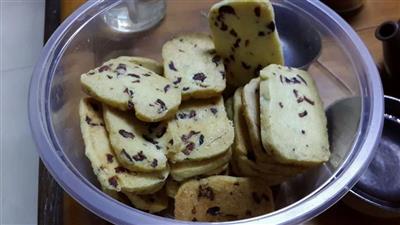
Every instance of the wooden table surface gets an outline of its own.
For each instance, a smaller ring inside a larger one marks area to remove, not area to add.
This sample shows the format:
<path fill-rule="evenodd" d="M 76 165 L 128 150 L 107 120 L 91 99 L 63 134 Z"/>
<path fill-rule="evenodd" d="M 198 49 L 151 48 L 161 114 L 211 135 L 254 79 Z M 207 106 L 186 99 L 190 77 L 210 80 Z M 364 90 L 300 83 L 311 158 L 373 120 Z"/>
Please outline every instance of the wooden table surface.
<path fill-rule="evenodd" d="M 376 27 L 381 23 L 387 20 L 393 20 L 397 21 L 400 17 L 400 0 L 367 0 L 361 11 L 357 14 L 350 17 L 346 18 L 350 25 L 354 28 L 365 43 L 376 62 L 378 64 L 382 62 L 382 54 L 381 43 L 375 39 L 374 34 Z M 343 202 L 340 202 L 335 205 L 319 216 L 304 224 L 311 225 L 351 225 L 355 224 L 374 225 L 400 225 L 400 219 L 380 219 L 364 215 L 347 207 Z M 65 225 L 85 224 L 109 224 L 97 217 L 81 206 L 65 193 L 64 194 L 64 208 L 63 212 L 64 222 Z M 74 4 L 65 6 L 64 11 L 62 11 L 62 15 L 66 15 L 78 5 L 76 0 L 71 2 Z"/>

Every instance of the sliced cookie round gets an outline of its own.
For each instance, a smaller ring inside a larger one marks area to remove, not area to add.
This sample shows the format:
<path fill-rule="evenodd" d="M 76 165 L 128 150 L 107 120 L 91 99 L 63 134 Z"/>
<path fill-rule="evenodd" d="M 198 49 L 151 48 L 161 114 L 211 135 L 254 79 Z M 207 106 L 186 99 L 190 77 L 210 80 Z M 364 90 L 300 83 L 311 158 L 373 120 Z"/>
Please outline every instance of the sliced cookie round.
<path fill-rule="evenodd" d="M 140 120 L 147 122 L 156 122 L 167 119 L 175 114 L 181 102 L 181 93 L 169 80 L 161 76 L 146 68 L 133 63 L 128 63 L 122 59 L 121 62 L 115 60 L 110 60 L 99 67 L 86 73 L 81 75 L 81 83 L 84 91 L 88 94 L 100 101 L 117 108 L 121 110 L 134 110 L 136 117 Z"/>
<path fill-rule="evenodd" d="M 261 136 L 263 145 L 279 162 L 287 164 L 294 164 L 304 166 L 311 166 L 320 164 L 327 161 L 330 156 L 327 127 L 327 122 L 324 109 L 316 86 L 313 79 L 306 71 L 277 65 L 270 65 L 261 71 L 260 95 L 259 97 L 261 113 L 260 117 L 261 121 Z"/>
<path fill-rule="evenodd" d="M 163 185 L 169 173 L 169 168 L 165 168 L 163 171 L 148 173 L 142 173 L 132 172 L 127 169 L 117 160 L 108 138 L 108 134 L 105 128 L 102 111 L 102 104 L 91 98 L 86 98 L 81 100 L 79 108 L 81 130 L 85 146 L 85 154 L 89 160 L 95 174 L 103 189 L 103 190 L 116 191 L 125 191 L 137 193 L 153 193 L 160 189 Z"/>
<path fill-rule="evenodd" d="M 250 135 L 249 136 L 250 143 L 258 160 L 264 161 L 269 157 L 270 157 L 267 153 L 266 149 L 264 149 L 261 142 L 260 123 L 260 115 L 259 94 L 259 90 L 260 78 L 253 78 L 249 83 L 244 86 L 242 94 L 242 100 L 243 108 L 242 106 L 243 113 L 247 126 Z"/>
<path fill-rule="evenodd" d="M 145 123 L 137 119 L 128 112 L 123 112 L 105 105 L 103 105 L 103 111 L 105 124 L 109 135 L 110 142 L 120 163 L 130 170 L 135 171 L 147 172 L 163 170 L 167 167 L 167 159 L 164 153 L 167 145 L 165 138 L 161 138 L 165 135 L 167 129 L 166 122 L 158 131 L 158 132 L 152 129 L 155 124 L 151 123 Z"/>
<path fill-rule="evenodd" d="M 257 163 L 257 159 L 249 142 L 249 134 L 246 130 L 246 123 L 244 117 L 242 113 L 242 99 L 241 97 L 243 89 L 242 88 L 238 88 L 235 93 L 233 98 L 234 108 L 234 117 L 235 139 L 233 147 L 233 154 L 232 165 L 234 169 L 235 174 L 242 176 L 259 177 L 264 180 L 267 184 L 273 185 L 281 183 L 286 180 L 289 179 L 289 175 L 297 174 L 299 172 L 288 174 L 285 170 L 287 169 L 282 166 L 272 163 L 265 164 L 263 163 Z M 280 172 L 273 172 L 279 168 Z M 281 172 L 283 169 L 283 173 Z"/>
<path fill-rule="evenodd" d="M 179 220 L 212 222 L 221 221 L 230 221 L 253 217 L 268 213 L 274 211 L 274 204 L 271 190 L 265 182 L 257 178 L 243 178 L 227 176 L 214 176 L 198 180 L 191 180 L 181 185 L 175 197 L 175 218 Z M 237 206 L 240 202 L 240 207 Z"/>
<path fill-rule="evenodd" d="M 234 142 L 233 155 L 234 157 L 239 156 L 244 156 L 250 160 L 254 161 L 256 160 L 253 148 L 250 142 L 250 132 L 246 132 L 247 130 L 247 124 L 244 118 L 243 113 L 243 103 L 242 98 L 243 88 L 241 87 L 235 91 L 233 98 L 233 118 L 235 134 Z"/>
<path fill-rule="evenodd" d="M 247 101 L 252 103 L 247 105 L 249 114 L 246 114 L 246 105 L 244 105 L 243 96 L 245 96 L 244 87 L 240 99 L 240 89 L 237 90 L 234 96 L 234 115 L 235 139 L 236 155 L 246 157 L 250 162 L 246 162 L 242 167 L 242 171 L 246 164 L 252 167 L 245 171 L 253 170 L 255 168 L 263 173 L 263 174 L 276 175 L 287 177 L 295 175 L 304 171 L 307 167 L 288 165 L 284 165 L 274 160 L 272 156 L 260 151 L 262 149 L 260 138 L 259 124 L 255 118 L 259 112 L 257 109 L 256 98 L 254 97 L 258 96 L 254 90 L 248 91 L 250 93 Z M 257 145 L 250 140 L 258 140 L 260 143 Z M 247 121 L 245 115 L 249 115 Z M 254 149 L 257 147 L 258 152 Z M 244 160 L 236 160 L 239 162 Z M 277 179 L 272 179 L 270 180 L 274 181 Z M 250 122 L 250 126 L 248 126 Z"/>
<path fill-rule="evenodd" d="M 175 164 L 171 164 L 171 177 L 175 180 L 179 182 L 189 179 L 189 178 L 207 174 L 214 173 L 221 167 L 227 164 L 231 158 L 231 150 L 228 150 L 227 152 L 219 156 L 209 159 L 198 161 L 194 161 L 182 162 Z"/>
<path fill-rule="evenodd" d="M 232 123 L 227 117 L 222 96 L 216 98 L 200 100 L 195 100 L 184 102 L 181 106 L 174 119 L 171 120 L 168 125 L 168 131 L 172 136 L 171 141 L 172 145 L 168 152 L 168 158 L 172 163 L 176 163 L 189 160 L 197 161 L 212 158 L 227 151 L 233 142 L 234 134 Z"/>
<path fill-rule="evenodd" d="M 164 70 L 165 76 L 173 82 L 175 86 L 182 90 L 182 99 L 197 98 L 207 98 L 219 95 L 225 88 L 225 72 L 223 64 L 220 57 L 215 54 L 214 45 L 209 35 L 198 33 L 193 33 L 191 34 L 182 35 L 165 43 L 162 49 L 162 54 L 164 62 Z"/>
<path fill-rule="evenodd" d="M 260 70 L 264 67 L 272 63 L 283 64 L 283 54 L 277 30 L 275 26 L 273 8 L 270 2 L 265 0 L 248 0 L 244 1 L 232 0 L 223 0 L 212 6 L 208 17 L 213 39 L 217 53 L 223 58 L 227 75 L 227 81 L 228 89 L 232 90 L 247 83 L 252 78 L 258 76 Z"/>

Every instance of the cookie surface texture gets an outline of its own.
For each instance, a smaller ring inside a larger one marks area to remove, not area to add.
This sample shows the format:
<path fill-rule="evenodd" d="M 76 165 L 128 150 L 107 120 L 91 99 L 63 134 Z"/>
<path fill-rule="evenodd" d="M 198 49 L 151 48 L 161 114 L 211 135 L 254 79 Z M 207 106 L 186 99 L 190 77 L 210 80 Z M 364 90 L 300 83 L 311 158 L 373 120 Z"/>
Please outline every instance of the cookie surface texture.
<path fill-rule="evenodd" d="M 179 220 L 198 221 L 207 221 L 211 222 L 218 221 L 229 221 L 252 217 L 268 213 L 274 210 L 274 205 L 271 191 L 267 184 L 256 178 L 242 178 L 227 176 L 214 176 L 202 179 L 189 181 L 181 185 L 175 197 L 175 218 Z M 240 202 L 240 207 L 237 206 Z"/>
<path fill-rule="evenodd" d="M 309 166 L 320 164 L 328 160 L 330 155 L 327 128 L 327 122 L 324 109 L 315 84 L 311 76 L 306 72 L 301 70 L 275 65 L 271 65 L 261 70 L 260 97 L 260 112 L 261 134 L 263 146 L 271 151 L 279 162 L 286 163 Z"/>
<path fill-rule="evenodd" d="M 103 190 L 108 190 L 111 194 L 114 191 L 127 191 L 137 193 L 153 193 L 160 189 L 163 185 L 169 173 L 168 167 L 162 171 L 150 173 L 141 173 L 131 172 L 120 164 L 117 160 L 108 138 L 108 134 L 104 124 L 102 113 L 102 104 L 91 98 L 85 98 L 81 100 L 79 109 L 80 119 L 80 124 L 83 138 L 85 145 L 85 154 L 89 160 L 96 176 L 101 185 Z"/>
<path fill-rule="evenodd" d="M 172 163 L 176 163 L 188 160 L 192 160 L 197 161 L 211 158 L 224 153 L 229 150 L 229 148 L 233 142 L 234 134 L 232 123 L 227 117 L 222 96 L 210 99 L 194 100 L 183 102 L 174 119 L 169 122 L 168 127 L 168 131 L 173 137 L 171 141 L 173 143 L 171 148 L 168 152 L 168 158 Z"/>
<path fill-rule="evenodd" d="M 110 60 L 101 66 L 81 75 L 81 83 L 84 91 L 89 95 L 104 103 L 122 110 L 133 110 L 138 119 L 147 122 L 156 122 L 167 119 L 175 114 L 181 102 L 181 95 L 180 90 L 174 88 L 172 83 L 167 79 L 157 74 L 152 71 L 133 63 L 128 63 L 122 60 L 119 62 L 115 60 Z"/>
<path fill-rule="evenodd" d="M 110 142 L 120 163 L 130 170 L 132 171 L 147 172 L 164 170 L 167 166 L 167 159 L 164 152 L 167 144 L 162 138 L 166 133 L 167 128 L 166 125 L 157 132 L 153 131 L 154 123 L 145 123 L 137 119 L 130 113 L 117 110 L 104 104 L 103 107 L 103 112 L 105 124 L 109 135 Z"/>
<path fill-rule="evenodd" d="M 165 43 L 162 50 L 162 54 L 164 61 L 164 66 L 165 76 L 173 82 L 175 86 L 181 90 L 183 99 L 196 98 L 207 98 L 216 96 L 224 90 L 226 85 L 225 76 L 225 71 L 224 66 L 220 57 L 216 55 L 213 42 L 209 35 L 198 33 L 191 34 L 188 34 L 177 37 Z"/>
<path fill-rule="evenodd" d="M 258 76 L 260 70 L 264 67 L 272 63 L 279 64 L 284 64 L 282 49 L 279 38 L 274 19 L 274 13 L 273 8 L 270 2 L 266 0 L 222 0 L 211 7 L 209 14 L 209 22 L 217 54 L 223 58 L 226 69 L 227 79 L 227 84 L 229 88 L 236 88 L 245 84 L 254 77 Z"/>

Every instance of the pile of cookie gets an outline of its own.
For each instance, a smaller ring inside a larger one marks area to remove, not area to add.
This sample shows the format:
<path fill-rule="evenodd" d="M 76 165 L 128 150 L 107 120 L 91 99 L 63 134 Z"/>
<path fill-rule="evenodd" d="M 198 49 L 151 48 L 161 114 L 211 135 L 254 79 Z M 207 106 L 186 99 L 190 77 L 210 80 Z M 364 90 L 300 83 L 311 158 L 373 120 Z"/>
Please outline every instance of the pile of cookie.
<path fill-rule="evenodd" d="M 235 131 L 234 156 L 232 162 L 232 167 L 236 174 L 244 176 L 257 176 L 262 177 L 271 185 L 281 183 L 293 176 L 303 172 L 311 167 L 319 165 L 328 160 L 330 155 L 328 137 L 326 127 L 326 119 L 320 99 L 314 82 L 306 72 L 297 69 L 274 65 L 270 65 L 260 71 L 260 77 L 254 78 L 242 88 L 236 90 L 228 107 L 232 107 Z"/>
<path fill-rule="evenodd" d="M 270 186 L 279 184 L 311 167 L 321 164 L 329 159 L 329 149 L 324 111 L 314 82 L 307 72 L 283 66 L 283 57 L 278 35 L 275 28 L 273 10 L 270 2 L 266 0 L 224 0 L 211 7 L 209 18 L 212 36 L 198 33 L 180 35 L 165 43 L 162 49 L 163 64 L 148 58 L 129 56 L 122 56 L 108 61 L 80 76 L 82 88 L 90 97 L 83 98 L 80 103 L 80 120 L 86 155 L 104 192 L 121 202 L 130 203 L 137 209 L 162 215 L 172 211 L 175 219 L 197 221 L 224 221 L 241 219 L 261 215 L 275 210 Z"/>

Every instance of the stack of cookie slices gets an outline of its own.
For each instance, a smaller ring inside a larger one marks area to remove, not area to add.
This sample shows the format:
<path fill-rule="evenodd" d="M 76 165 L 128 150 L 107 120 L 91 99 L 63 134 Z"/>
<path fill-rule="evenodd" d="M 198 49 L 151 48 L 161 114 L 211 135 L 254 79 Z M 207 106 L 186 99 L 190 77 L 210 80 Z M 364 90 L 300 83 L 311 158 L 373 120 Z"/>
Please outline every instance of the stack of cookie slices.
<path fill-rule="evenodd" d="M 144 211 L 183 220 L 196 221 L 227 221 L 253 217 L 274 211 L 274 200 L 270 186 L 277 185 L 311 168 L 326 162 L 330 155 L 324 110 L 314 81 L 307 72 L 283 66 L 283 54 L 275 24 L 272 4 L 266 0 L 225 0 L 216 4 L 210 9 L 209 20 L 212 35 L 198 33 L 184 34 L 167 41 L 162 48 L 162 64 L 152 59 L 140 57 L 124 56 L 109 60 L 98 67 L 81 75 L 81 84 L 85 93 L 89 95 L 80 101 L 80 121 L 86 155 L 103 191 L 117 200 Z"/>

